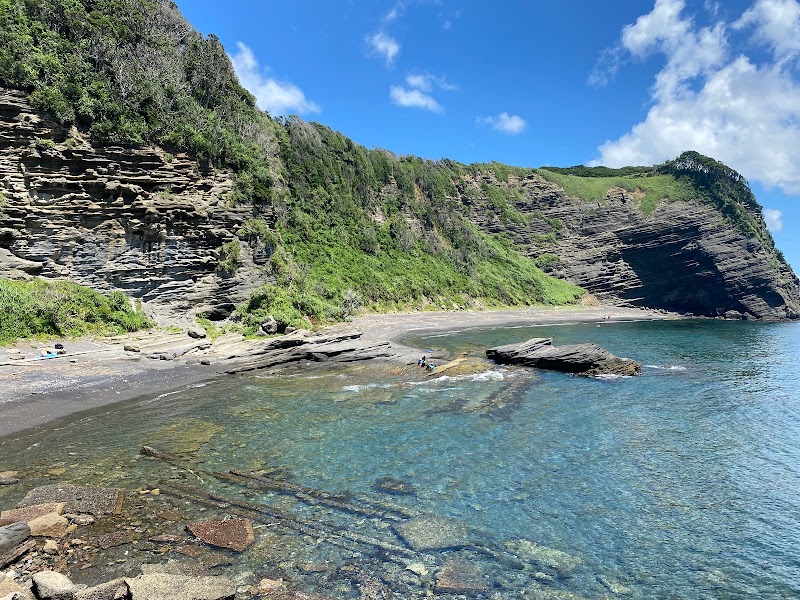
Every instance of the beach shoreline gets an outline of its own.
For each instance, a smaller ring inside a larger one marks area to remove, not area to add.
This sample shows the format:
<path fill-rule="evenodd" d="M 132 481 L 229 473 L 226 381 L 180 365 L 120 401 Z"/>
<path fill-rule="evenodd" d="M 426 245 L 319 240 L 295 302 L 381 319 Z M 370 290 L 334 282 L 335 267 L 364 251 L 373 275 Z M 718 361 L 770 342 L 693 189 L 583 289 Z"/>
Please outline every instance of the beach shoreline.
<path fill-rule="evenodd" d="M 203 365 L 198 355 L 190 353 L 171 360 L 155 360 L 127 350 L 132 345 L 147 343 L 151 332 L 107 339 L 62 340 L 68 353 L 60 358 L 40 360 L 34 343 L 27 339 L 13 348 L 32 355 L 23 360 L 0 362 L 0 378 L 5 383 L 0 388 L 0 438 L 33 434 L 43 426 L 57 421 L 68 422 L 95 411 L 138 398 L 165 394 L 225 375 L 225 369 L 214 359 Z M 609 323 L 642 320 L 674 319 L 678 316 L 658 311 L 610 306 L 591 307 L 538 307 L 481 311 L 445 311 L 380 314 L 357 316 L 350 323 L 334 325 L 329 331 L 354 328 L 361 332 L 360 341 L 376 344 L 388 342 L 393 354 L 383 360 L 405 363 L 416 360 L 420 350 L 403 344 L 403 340 L 417 335 L 494 327 L 547 325 L 577 323 Z M 218 338 L 202 356 L 214 356 L 215 348 L 227 342 Z M 186 340 L 185 334 L 172 334 L 173 345 Z M 320 363 L 312 363 L 312 368 L 319 368 Z"/>

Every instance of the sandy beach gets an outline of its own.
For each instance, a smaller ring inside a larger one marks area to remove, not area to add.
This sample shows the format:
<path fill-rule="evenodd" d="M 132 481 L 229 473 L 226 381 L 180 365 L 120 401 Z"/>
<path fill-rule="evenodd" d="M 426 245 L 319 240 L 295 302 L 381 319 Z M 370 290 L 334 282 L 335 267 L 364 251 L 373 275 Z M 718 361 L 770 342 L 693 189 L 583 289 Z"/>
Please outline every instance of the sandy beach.
<path fill-rule="evenodd" d="M 189 339 L 184 332 L 174 333 L 145 332 L 123 337 L 103 339 L 62 340 L 68 354 L 54 359 L 38 359 L 39 348 L 46 345 L 28 340 L 0 352 L 0 437 L 32 429 L 57 420 L 72 420 L 84 413 L 143 396 L 170 392 L 214 377 L 225 376 L 220 361 L 222 356 L 236 360 L 236 352 L 247 354 L 247 342 L 228 336 L 195 347 L 171 359 L 154 360 L 143 353 L 126 351 L 125 347 L 148 344 L 169 350 L 185 345 Z M 351 323 L 334 326 L 331 330 L 353 327 L 362 332 L 361 339 L 366 342 L 390 342 L 396 353 L 394 359 L 406 362 L 420 351 L 401 345 L 401 339 L 417 334 L 488 327 L 589 322 L 612 322 L 676 318 L 664 312 L 608 306 L 595 307 L 539 308 L 510 309 L 479 312 L 467 311 L 420 312 L 358 316 Z M 26 358 L 20 360 L 7 360 L 16 350 Z"/>

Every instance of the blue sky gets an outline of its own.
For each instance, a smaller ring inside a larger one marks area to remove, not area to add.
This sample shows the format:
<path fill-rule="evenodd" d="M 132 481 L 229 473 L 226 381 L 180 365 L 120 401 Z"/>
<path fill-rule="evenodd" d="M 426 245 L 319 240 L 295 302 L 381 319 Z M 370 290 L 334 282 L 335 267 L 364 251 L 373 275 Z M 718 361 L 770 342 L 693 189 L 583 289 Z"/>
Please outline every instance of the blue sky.
<path fill-rule="evenodd" d="M 296 0 L 289 2 L 246 0 L 178 0 L 178 6 L 199 32 L 217 34 L 233 60 L 240 79 L 270 114 L 295 114 L 327 124 L 364 145 L 434 159 L 447 157 L 464 162 L 498 161 L 521 166 L 604 164 L 611 166 L 659 163 L 691 148 L 718 159 L 744 174 L 764 208 L 776 244 L 799 273 L 800 267 L 800 0 L 677 0 L 585 2 L 413 0 Z"/>

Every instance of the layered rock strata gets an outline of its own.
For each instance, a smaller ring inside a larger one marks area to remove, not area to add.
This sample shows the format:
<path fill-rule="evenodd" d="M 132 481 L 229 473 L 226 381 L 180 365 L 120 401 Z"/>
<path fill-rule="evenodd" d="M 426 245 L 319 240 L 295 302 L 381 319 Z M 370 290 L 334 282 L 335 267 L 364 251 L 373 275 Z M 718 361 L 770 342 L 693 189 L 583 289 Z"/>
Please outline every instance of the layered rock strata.
<path fill-rule="evenodd" d="M 534 338 L 522 343 L 510 344 L 487 349 L 486 354 L 489 359 L 501 364 L 519 365 L 590 376 L 611 375 L 631 376 L 642 374 L 642 365 L 630 359 L 616 356 L 596 344 L 577 344 L 556 347 L 552 345 L 552 338 Z"/>
<path fill-rule="evenodd" d="M 511 175 L 507 181 L 498 181 L 492 173 L 481 178 L 465 178 L 460 184 L 462 199 L 468 206 L 473 221 L 486 232 L 509 234 L 522 253 L 541 261 L 548 274 L 576 283 L 606 302 L 692 313 L 697 315 L 776 320 L 800 318 L 800 280 L 772 248 L 766 247 L 755 237 L 748 237 L 731 225 L 715 207 L 697 202 L 661 201 L 649 215 L 642 211 L 640 201 L 643 194 L 618 188 L 610 189 L 602 202 L 591 202 L 568 196 L 562 188 L 534 173 L 522 179 Z M 504 222 L 490 210 L 490 203 L 469 200 L 479 195 L 483 183 L 510 188 L 518 192 L 520 200 L 512 207 L 527 217 L 527 223 Z M 763 224 L 762 215 L 754 215 Z"/>
<path fill-rule="evenodd" d="M 259 279 L 255 272 L 262 257 L 254 256 L 247 244 L 241 244 L 241 267 L 233 274 L 219 272 L 219 250 L 225 243 L 238 240 L 234 233 L 252 213 L 252 206 L 230 206 L 226 199 L 234 184 L 227 172 L 203 171 L 196 161 L 186 156 L 173 157 L 151 147 L 93 146 L 74 128 L 69 132 L 30 107 L 22 93 L 0 88 L 0 277 L 17 278 L 31 276 L 66 278 L 102 291 L 120 289 L 151 306 L 156 315 L 175 316 L 191 312 L 223 317 L 247 297 Z"/>

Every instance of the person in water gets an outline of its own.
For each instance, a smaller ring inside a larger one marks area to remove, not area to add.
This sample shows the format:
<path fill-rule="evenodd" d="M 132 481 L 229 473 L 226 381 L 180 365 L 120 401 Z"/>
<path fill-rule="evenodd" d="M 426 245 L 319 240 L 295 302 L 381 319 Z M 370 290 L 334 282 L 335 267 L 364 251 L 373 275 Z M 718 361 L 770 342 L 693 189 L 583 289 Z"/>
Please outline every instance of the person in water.
<path fill-rule="evenodd" d="M 424 354 L 418 361 L 417 363 L 418 367 L 425 367 L 426 365 L 426 357 Z"/>

